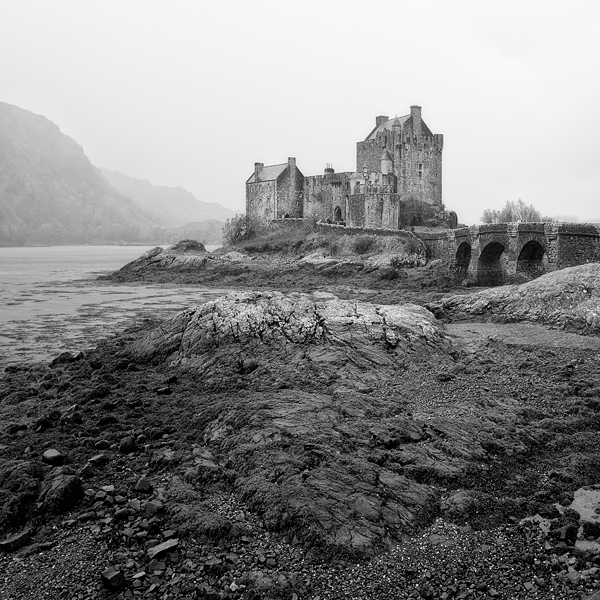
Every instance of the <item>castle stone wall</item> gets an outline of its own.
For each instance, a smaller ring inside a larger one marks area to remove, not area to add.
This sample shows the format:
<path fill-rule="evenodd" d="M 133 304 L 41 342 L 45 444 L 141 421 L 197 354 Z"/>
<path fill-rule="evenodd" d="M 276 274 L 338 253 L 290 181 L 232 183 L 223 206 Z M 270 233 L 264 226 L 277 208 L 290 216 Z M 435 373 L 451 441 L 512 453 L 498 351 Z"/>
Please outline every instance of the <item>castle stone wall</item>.
<path fill-rule="evenodd" d="M 277 182 L 274 180 L 262 182 L 246 184 L 246 214 L 254 217 L 260 220 L 269 220 L 276 217 L 275 211 L 277 195 Z"/>
<path fill-rule="evenodd" d="M 295 218 L 303 216 L 303 197 L 304 177 L 296 167 L 295 159 L 288 159 L 291 161 L 289 167 L 277 178 L 277 203 L 276 218 L 282 218 L 286 217 Z"/>

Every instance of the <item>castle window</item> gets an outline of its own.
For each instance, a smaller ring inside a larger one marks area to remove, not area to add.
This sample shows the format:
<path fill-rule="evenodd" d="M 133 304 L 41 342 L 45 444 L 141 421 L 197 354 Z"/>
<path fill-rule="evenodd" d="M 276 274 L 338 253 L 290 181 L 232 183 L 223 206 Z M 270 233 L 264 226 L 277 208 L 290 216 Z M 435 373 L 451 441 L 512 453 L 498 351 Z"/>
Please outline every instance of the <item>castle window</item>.
<path fill-rule="evenodd" d="M 420 163 L 418 165 L 418 173 L 419 179 L 422 179 L 423 171 L 423 165 L 424 164 Z"/>

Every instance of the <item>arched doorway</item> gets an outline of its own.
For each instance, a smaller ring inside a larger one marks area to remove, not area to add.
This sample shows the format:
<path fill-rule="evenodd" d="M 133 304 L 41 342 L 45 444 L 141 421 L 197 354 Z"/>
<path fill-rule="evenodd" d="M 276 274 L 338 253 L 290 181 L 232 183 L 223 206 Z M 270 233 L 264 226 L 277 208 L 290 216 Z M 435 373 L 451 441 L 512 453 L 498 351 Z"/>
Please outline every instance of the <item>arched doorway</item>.
<path fill-rule="evenodd" d="M 456 275 L 458 279 L 463 280 L 466 278 L 468 269 L 471 259 L 471 255 L 472 251 L 471 246 L 468 242 L 462 242 L 459 246 L 456 253 L 455 264 L 455 269 Z"/>
<path fill-rule="evenodd" d="M 545 269 L 547 261 L 546 253 L 544 247 L 538 242 L 533 240 L 526 243 L 520 251 L 517 261 L 516 272 L 521 273 L 530 278 L 535 278 L 545 273 Z"/>
<path fill-rule="evenodd" d="M 334 210 L 334 223 L 338 223 L 342 221 L 342 214 L 341 209 L 338 205 Z"/>
<path fill-rule="evenodd" d="M 504 284 L 504 275 L 501 260 L 502 255 L 505 249 L 504 245 L 498 242 L 491 242 L 484 248 L 479 257 L 477 269 L 477 284 L 485 286 L 495 286 Z"/>

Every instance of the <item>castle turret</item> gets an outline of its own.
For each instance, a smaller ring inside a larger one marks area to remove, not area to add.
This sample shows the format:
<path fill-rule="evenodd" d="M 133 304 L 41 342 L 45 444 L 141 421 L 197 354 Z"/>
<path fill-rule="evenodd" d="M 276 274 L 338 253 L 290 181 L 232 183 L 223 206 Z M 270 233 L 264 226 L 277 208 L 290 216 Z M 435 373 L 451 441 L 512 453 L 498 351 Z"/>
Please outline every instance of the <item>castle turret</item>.
<path fill-rule="evenodd" d="M 385 150 L 381 158 L 381 172 L 384 176 L 393 172 L 393 160 L 388 150 Z"/>

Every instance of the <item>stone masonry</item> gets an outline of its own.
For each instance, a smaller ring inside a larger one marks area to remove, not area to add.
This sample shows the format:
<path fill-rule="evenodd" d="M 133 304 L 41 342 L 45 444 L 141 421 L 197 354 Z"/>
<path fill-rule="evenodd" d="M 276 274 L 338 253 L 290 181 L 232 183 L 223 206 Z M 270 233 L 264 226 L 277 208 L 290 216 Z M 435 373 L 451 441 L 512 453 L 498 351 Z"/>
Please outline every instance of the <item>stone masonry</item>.
<path fill-rule="evenodd" d="M 397 230 L 401 228 L 402 202 L 408 200 L 442 208 L 442 164 L 443 134 L 433 134 L 422 119 L 420 106 L 411 106 L 409 114 L 391 119 L 386 116 L 377 116 L 374 128 L 364 140 L 357 143 L 356 154 L 356 171 L 336 173 L 329 163 L 325 169 L 324 174 L 304 177 L 297 167 L 295 158 L 289 158 L 287 163 L 265 166 L 261 163 L 255 163 L 255 171 L 246 183 L 246 215 L 263 220 L 270 220 L 289 217 L 315 218 L 333 223 L 346 224 L 351 227 L 380 228 Z"/>
<path fill-rule="evenodd" d="M 468 227 L 436 233 L 423 233 L 417 234 L 426 244 L 428 259 L 442 259 L 454 268 L 458 276 L 468 284 L 481 285 L 498 285 L 532 278 L 547 272 L 600 260 L 600 225 L 571 223 L 503 223 Z"/>

